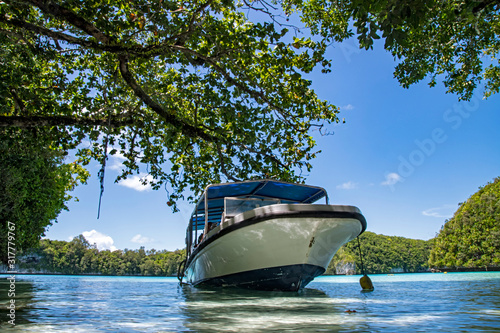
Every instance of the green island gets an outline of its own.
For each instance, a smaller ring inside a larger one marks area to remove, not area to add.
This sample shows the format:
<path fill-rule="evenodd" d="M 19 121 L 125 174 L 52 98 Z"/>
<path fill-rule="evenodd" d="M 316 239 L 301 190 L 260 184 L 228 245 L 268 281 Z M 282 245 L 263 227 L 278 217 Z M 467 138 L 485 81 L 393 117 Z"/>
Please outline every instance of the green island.
<path fill-rule="evenodd" d="M 425 241 L 392 236 L 378 235 L 370 232 L 366 232 L 360 236 L 365 271 L 371 273 L 386 273 L 434 271 L 438 270 L 455 271 L 490 270 L 498 270 L 500 266 L 500 177 L 496 177 L 493 181 L 482 187 L 465 202 L 461 203 L 451 219 L 447 220 L 435 238 Z M 357 243 L 352 241 L 339 250 L 328 267 L 326 274 L 344 273 L 355 268 L 356 273 L 360 274 L 361 262 L 358 253 Z"/>
<path fill-rule="evenodd" d="M 500 270 L 500 176 L 481 188 L 465 202 L 461 204 L 451 219 L 447 220 L 437 236 L 427 241 L 394 236 L 386 236 L 367 231 L 359 237 L 361 246 L 365 271 L 371 274 L 406 273 L 423 272 L 444 270 L 450 271 L 489 270 Z M 185 257 L 185 250 L 168 251 L 146 250 L 142 247 L 137 250 L 99 250 L 81 235 L 69 242 L 44 239 L 40 241 L 40 247 L 25 252 L 19 263 L 19 269 L 24 272 L 70 274 L 87 274 L 149 276 L 176 276 L 178 266 Z M 325 275 L 361 274 L 361 263 L 357 241 L 352 241 L 340 249 L 333 258 Z"/>

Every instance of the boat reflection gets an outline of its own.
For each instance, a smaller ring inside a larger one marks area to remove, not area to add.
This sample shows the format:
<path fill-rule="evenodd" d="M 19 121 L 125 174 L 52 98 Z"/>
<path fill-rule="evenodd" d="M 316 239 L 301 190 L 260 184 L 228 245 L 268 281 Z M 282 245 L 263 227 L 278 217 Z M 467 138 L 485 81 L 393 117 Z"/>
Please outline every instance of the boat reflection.
<path fill-rule="evenodd" d="M 260 291 L 232 288 L 197 288 L 187 285 L 181 287 L 185 300 L 182 311 L 185 316 L 184 327 L 197 332 L 212 332 L 216 331 L 227 332 L 290 331 L 306 332 L 311 330 L 332 332 L 349 330 L 350 324 L 359 325 L 359 323 L 350 323 L 345 311 L 345 305 L 328 296 L 325 292 L 316 289 L 306 288 L 297 293 Z"/>

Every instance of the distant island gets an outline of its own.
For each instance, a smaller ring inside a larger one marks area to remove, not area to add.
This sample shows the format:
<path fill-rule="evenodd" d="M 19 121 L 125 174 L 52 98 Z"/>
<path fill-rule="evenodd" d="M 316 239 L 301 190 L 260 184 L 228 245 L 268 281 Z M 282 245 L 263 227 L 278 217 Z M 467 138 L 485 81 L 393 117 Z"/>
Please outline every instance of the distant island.
<path fill-rule="evenodd" d="M 489 270 L 500 267 L 500 176 L 493 181 L 482 187 L 465 202 L 460 204 L 459 208 L 451 219 L 446 222 L 435 239 L 429 259 L 429 266 L 434 267 L 444 267 L 457 270 L 480 269 Z"/>
<path fill-rule="evenodd" d="M 426 241 L 394 236 L 387 236 L 365 231 L 360 237 L 361 246 L 365 271 L 370 274 L 407 273 L 437 271 L 445 271 L 500 270 L 500 176 L 481 188 L 459 207 L 452 218 L 446 221 L 436 238 Z M 99 250 L 81 235 L 69 242 L 45 239 L 40 241 L 39 247 L 25 252 L 18 257 L 18 271 L 25 273 L 52 274 L 86 274 L 132 276 L 176 276 L 178 266 L 185 258 L 185 250 L 167 251 L 145 250 L 143 246 L 137 250 Z M 341 248 L 333 258 L 325 274 L 330 275 L 361 274 L 361 266 L 357 241 L 352 241 Z M 0 267 L 0 271 L 7 272 L 7 266 Z"/>
<path fill-rule="evenodd" d="M 136 276 L 176 276 L 178 266 L 185 257 L 185 250 L 169 251 L 146 250 L 142 247 L 137 250 L 99 250 L 81 235 L 68 242 L 44 239 L 40 241 L 40 247 L 29 251 L 18 258 L 18 272 L 44 274 L 80 274 L 103 275 Z M 377 273 L 422 272 L 429 270 L 428 261 L 433 241 L 416 240 L 401 237 L 378 235 L 371 232 L 365 232 L 360 238 L 363 254 L 363 260 L 366 271 L 372 274 Z M 340 249 L 331 262 L 325 274 L 330 275 L 340 275 L 360 273 L 360 266 L 357 242 L 352 241 Z"/>
<path fill-rule="evenodd" d="M 405 273 L 424 272 L 429 271 L 428 261 L 433 241 L 429 241 L 412 239 L 402 237 L 381 235 L 370 232 L 365 232 L 360 237 L 360 243 L 362 252 L 365 271 L 372 274 L 381 273 Z M 361 274 L 361 263 L 357 241 L 351 241 L 340 249 L 331 261 L 325 274 L 331 275 L 344 274 Z"/>
<path fill-rule="evenodd" d="M 363 260 L 366 272 L 372 273 L 388 273 L 434 271 L 477 271 L 500 270 L 500 177 L 496 177 L 493 181 L 482 187 L 465 202 L 461 203 L 451 219 L 446 220 L 437 237 L 427 241 L 410 239 L 401 237 L 378 235 L 367 231 L 359 237 L 363 255 Z M 339 250 L 328 267 L 326 274 L 346 274 L 353 273 L 360 274 L 361 263 L 359 257 L 357 243 L 352 241 Z"/>

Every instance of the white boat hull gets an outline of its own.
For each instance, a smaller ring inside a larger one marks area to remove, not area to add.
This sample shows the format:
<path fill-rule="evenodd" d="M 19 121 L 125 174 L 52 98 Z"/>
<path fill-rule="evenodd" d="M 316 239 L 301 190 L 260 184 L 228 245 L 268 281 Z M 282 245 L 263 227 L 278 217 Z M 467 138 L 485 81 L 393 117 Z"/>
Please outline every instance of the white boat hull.
<path fill-rule="evenodd" d="M 324 273 L 333 256 L 341 246 L 358 236 L 364 228 L 359 216 L 364 220 L 355 206 L 311 205 L 276 205 L 264 207 L 240 214 L 211 232 L 206 239 L 193 254 L 186 267 L 185 274 L 188 283 L 195 285 L 232 286 L 266 290 L 298 290 L 304 287 L 315 277 Z M 322 212 L 317 212 L 317 206 L 322 206 Z"/>

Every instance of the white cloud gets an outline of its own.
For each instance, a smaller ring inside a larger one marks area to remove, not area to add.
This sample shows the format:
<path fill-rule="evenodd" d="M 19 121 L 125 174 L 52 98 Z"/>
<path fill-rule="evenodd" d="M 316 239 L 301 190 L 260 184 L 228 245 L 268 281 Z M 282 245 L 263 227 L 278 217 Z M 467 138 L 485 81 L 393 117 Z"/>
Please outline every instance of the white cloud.
<path fill-rule="evenodd" d="M 441 218 L 448 218 L 452 217 L 455 210 L 456 210 L 456 206 L 448 204 L 439 207 L 431 208 L 423 211 L 422 213 L 425 217 L 426 216 Z"/>
<path fill-rule="evenodd" d="M 153 177 L 144 173 L 140 173 L 142 174 L 132 176 L 128 176 L 127 179 L 122 180 L 118 183 L 119 185 L 127 187 L 137 191 L 141 191 L 151 190 L 151 186 L 149 184 Z M 145 185 L 142 183 L 145 180 L 149 183 Z"/>
<path fill-rule="evenodd" d="M 350 110 L 354 109 L 354 106 L 352 104 L 348 104 L 339 108 L 342 110 Z"/>
<path fill-rule="evenodd" d="M 358 184 L 350 181 L 347 182 L 337 186 L 336 188 L 339 189 L 349 190 L 358 188 Z"/>
<path fill-rule="evenodd" d="M 123 163 L 126 159 L 124 155 L 118 152 L 116 154 L 112 155 L 108 155 L 109 159 L 110 157 L 109 165 L 109 169 L 114 170 L 122 170 L 124 167 Z M 109 152 L 110 148 L 109 150 L 108 148 L 108 154 Z"/>
<path fill-rule="evenodd" d="M 399 174 L 395 173 L 390 173 L 386 175 L 385 181 L 384 181 L 380 184 L 386 186 L 391 186 L 401 181 L 402 181 L 402 177 Z"/>
<path fill-rule="evenodd" d="M 154 241 L 155 240 L 148 237 L 140 235 L 142 234 L 136 234 L 131 240 L 132 242 L 140 244 L 150 243 Z"/>
<path fill-rule="evenodd" d="M 113 245 L 114 241 L 113 241 L 112 237 L 109 236 L 101 233 L 94 229 L 90 231 L 84 231 L 82 234 L 85 238 L 90 244 L 96 244 L 96 247 L 100 250 L 109 250 L 114 251 L 118 249 Z"/>

